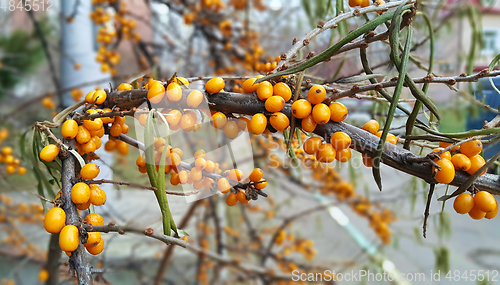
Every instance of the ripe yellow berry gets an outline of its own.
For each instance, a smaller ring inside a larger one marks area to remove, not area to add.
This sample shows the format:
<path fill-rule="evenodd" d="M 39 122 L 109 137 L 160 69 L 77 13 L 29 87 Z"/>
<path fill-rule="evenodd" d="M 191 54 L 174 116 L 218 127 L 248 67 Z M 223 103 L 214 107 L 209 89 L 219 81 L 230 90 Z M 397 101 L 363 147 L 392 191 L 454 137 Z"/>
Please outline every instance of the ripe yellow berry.
<path fill-rule="evenodd" d="M 303 144 L 303 148 L 304 152 L 310 155 L 314 155 L 319 149 L 322 144 L 322 140 L 318 137 L 310 137 L 310 138 L 306 140 Z"/>
<path fill-rule="evenodd" d="M 46 282 L 47 281 L 49 277 L 49 273 L 48 270 L 44 269 L 41 269 L 38 274 L 38 281 L 42 283 Z"/>
<path fill-rule="evenodd" d="M 100 206 L 104 204 L 106 202 L 107 198 L 105 191 L 101 189 L 98 185 L 92 184 L 90 186 L 91 194 L 89 200 L 90 203 L 96 206 Z"/>
<path fill-rule="evenodd" d="M 348 111 L 346 107 L 342 103 L 338 102 L 334 102 L 329 105 L 331 116 L 331 118 L 330 119 L 335 122 L 341 122 L 347 117 Z"/>
<path fill-rule="evenodd" d="M 261 180 L 263 176 L 263 172 L 262 169 L 258 168 L 256 168 L 250 173 L 249 177 L 250 181 L 255 182 L 257 182 Z"/>
<path fill-rule="evenodd" d="M 240 130 L 236 122 L 232 121 L 228 121 L 224 126 L 224 134 L 225 134 L 227 138 L 232 139 L 236 138 L 238 135 Z"/>
<path fill-rule="evenodd" d="M 217 182 L 217 186 L 219 191 L 224 194 L 230 191 L 231 187 L 229 181 L 225 178 L 220 178 Z"/>
<path fill-rule="evenodd" d="M 118 91 L 123 91 L 132 90 L 132 85 L 127 83 L 121 83 L 117 88 Z"/>
<path fill-rule="evenodd" d="M 292 96 L 292 93 L 290 87 L 286 84 L 282 82 L 278 82 L 280 83 L 275 84 L 273 88 L 273 93 L 275 96 L 279 96 L 283 98 L 285 101 L 286 102 L 290 100 Z"/>
<path fill-rule="evenodd" d="M 233 169 L 228 172 L 227 179 L 235 181 L 239 181 L 243 180 L 244 174 L 241 170 L 237 169 Z"/>
<path fill-rule="evenodd" d="M 366 123 L 363 125 L 362 129 L 367 131 L 373 134 L 377 133 L 380 127 L 378 122 L 377 121 L 372 119 L 373 120 L 370 120 Z"/>
<path fill-rule="evenodd" d="M 312 117 L 314 121 L 318 124 L 323 125 L 327 123 L 330 119 L 330 110 L 327 105 L 326 105 L 322 103 L 317 103 L 319 104 L 315 105 L 312 111 Z"/>
<path fill-rule="evenodd" d="M 317 153 L 316 151 L 316 157 L 319 162 L 329 163 L 334 161 L 336 156 L 336 151 L 333 146 L 329 143 L 325 143 L 319 146 Z"/>
<path fill-rule="evenodd" d="M 91 224 L 95 226 L 97 226 L 104 225 L 104 221 L 102 217 L 98 214 L 94 213 L 90 213 L 92 214 L 87 215 L 84 220 L 84 224 Z"/>
<path fill-rule="evenodd" d="M 195 163 L 195 167 L 201 170 L 205 169 L 206 165 L 207 165 L 207 161 L 202 157 L 198 157 L 197 159 L 196 157 Z"/>
<path fill-rule="evenodd" d="M 486 163 L 484 159 L 481 155 L 475 155 L 471 157 L 469 157 L 469 158 L 471 162 L 471 166 L 467 172 L 468 173 L 471 175 L 478 171 L 482 166 Z M 484 171 L 480 174 L 482 175 L 486 172 Z"/>
<path fill-rule="evenodd" d="M 246 80 L 245 81 L 242 86 L 244 92 L 247 93 L 251 93 L 257 91 L 259 84 L 254 84 L 254 82 L 258 79 L 254 78 L 250 78 Z"/>
<path fill-rule="evenodd" d="M 447 151 L 439 155 L 440 158 L 451 160 L 451 155 L 449 151 Z M 443 150 L 443 148 L 436 148 L 431 151 L 433 152 L 437 152 Z"/>
<path fill-rule="evenodd" d="M 94 102 L 94 95 L 96 91 L 90 91 L 90 92 L 86 94 L 85 98 L 85 102 L 90 103 L 88 104 L 93 104 Z"/>
<path fill-rule="evenodd" d="M 497 202 L 496 207 L 493 211 L 486 213 L 485 218 L 490 219 L 491 219 L 497 216 L 498 212 L 498 204 Z"/>
<path fill-rule="evenodd" d="M 78 126 L 77 121 L 69 119 L 71 120 L 66 120 L 63 124 L 61 128 L 61 133 L 63 137 L 64 138 L 69 139 L 73 139 L 77 136 L 78 132 Z"/>
<path fill-rule="evenodd" d="M 445 148 L 451 145 L 452 145 L 452 143 L 444 142 L 439 142 L 439 147 Z M 459 146 L 456 146 L 452 148 L 451 151 L 452 152 L 457 152 L 455 151 L 459 150 Z"/>
<path fill-rule="evenodd" d="M 169 100 L 173 102 L 177 102 L 181 100 L 182 98 L 182 88 L 177 83 L 173 82 L 167 86 L 167 88 L 166 92 L 168 100 Z"/>
<path fill-rule="evenodd" d="M 194 90 L 190 92 L 187 98 L 187 105 L 193 108 L 197 108 L 203 100 L 204 97 L 202 92 L 198 90 Z"/>
<path fill-rule="evenodd" d="M 90 141 L 91 140 L 91 136 L 89 131 L 83 126 L 79 126 L 78 128 L 78 132 L 76 138 L 77 142 L 80 144 L 84 144 Z"/>
<path fill-rule="evenodd" d="M 83 245 L 86 247 L 91 247 L 97 245 L 101 240 L 101 233 L 99 232 L 88 232 L 88 237 L 87 242 Z"/>
<path fill-rule="evenodd" d="M 92 131 L 98 131 L 103 127 L 103 123 L 101 119 L 100 118 L 96 118 L 92 120 L 85 120 L 83 121 L 83 125 L 87 130 Z"/>
<path fill-rule="evenodd" d="M 189 87 L 189 82 L 186 78 L 182 77 L 176 77 L 174 80 L 177 84 L 182 85 L 186 86 L 184 87 Z"/>
<path fill-rule="evenodd" d="M 279 112 L 282 110 L 285 105 L 285 100 L 280 96 L 270 96 L 265 102 L 265 107 L 267 111 L 272 113 Z"/>
<path fill-rule="evenodd" d="M 182 116 L 180 122 L 180 127 L 185 131 L 189 131 L 193 130 L 194 125 L 196 122 L 195 118 L 194 120 L 193 117 L 193 116 L 187 113 L 183 115 Z"/>
<path fill-rule="evenodd" d="M 50 233 L 59 233 L 65 225 L 66 219 L 66 215 L 64 211 L 60 208 L 56 207 L 54 207 L 47 212 L 44 218 L 44 226 L 46 231 Z"/>
<path fill-rule="evenodd" d="M 302 99 L 301 99 L 294 102 L 291 107 L 292 113 L 296 118 L 302 119 L 306 117 L 311 114 L 312 108 L 312 107 L 309 101 Z"/>
<path fill-rule="evenodd" d="M 108 140 L 105 144 L 104 149 L 105 147 L 105 150 L 109 152 L 113 151 L 116 147 L 116 141 L 112 140 Z"/>
<path fill-rule="evenodd" d="M 258 113 L 254 115 L 253 115 L 251 120 L 249 124 L 248 125 L 249 129 L 253 134 L 258 135 L 262 134 L 265 130 L 267 126 L 267 119 L 264 114 Z"/>
<path fill-rule="evenodd" d="M 99 167 L 97 164 L 93 163 L 89 163 L 82 167 L 82 168 L 80 172 L 81 178 L 85 180 L 88 180 L 93 179 L 97 177 L 100 171 Z"/>
<path fill-rule="evenodd" d="M 347 148 L 340 150 L 336 151 L 336 158 L 338 161 L 343 163 L 349 161 L 351 157 L 351 150 L 348 148 Z"/>
<path fill-rule="evenodd" d="M 486 213 L 490 212 L 496 209 L 497 203 L 495 199 L 489 192 L 484 191 L 480 191 L 474 195 L 474 205 L 476 206 L 482 211 Z"/>
<path fill-rule="evenodd" d="M 351 144 L 351 140 L 350 136 L 343 132 L 336 132 L 332 134 L 331 139 L 331 143 L 335 149 L 336 150 L 338 151 L 341 150 L 348 148 Z"/>
<path fill-rule="evenodd" d="M 273 87 L 271 83 L 267 81 L 262 81 L 264 82 L 259 83 L 259 85 L 256 92 L 257 92 L 258 97 L 261 101 L 265 101 L 272 96 L 273 96 Z"/>
<path fill-rule="evenodd" d="M 473 141 L 466 142 L 460 145 L 460 149 L 459 147 L 461 153 L 464 154 L 469 157 L 472 157 L 479 154 L 482 150 L 482 144 L 480 140 L 471 140 Z"/>
<path fill-rule="evenodd" d="M 18 171 L 19 176 L 20 175 L 24 175 L 26 172 L 26 168 L 22 166 L 20 166 L 17 171 Z"/>
<path fill-rule="evenodd" d="M 224 80 L 220 77 L 215 77 L 207 81 L 207 82 L 205 86 L 206 91 L 210 94 L 212 94 L 220 92 L 225 86 Z"/>
<path fill-rule="evenodd" d="M 165 95 L 165 88 L 162 83 L 158 82 L 156 82 L 152 85 L 148 85 L 148 90 L 147 97 L 150 102 L 154 104 L 156 104 L 162 101 Z"/>
<path fill-rule="evenodd" d="M 465 155 L 460 153 L 456 153 L 458 154 L 453 155 L 451 159 L 451 161 L 456 169 L 467 171 L 471 168 L 471 162 L 469 158 Z"/>
<path fill-rule="evenodd" d="M 62 229 L 59 235 L 59 243 L 60 247 L 63 251 L 72 252 L 76 250 L 79 244 L 79 232 L 76 226 L 72 225 L 67 225 L 62 228 Z"/>
<path fill-rule="evenodd" d="M 236 195 L 238 201 L 243 204 L 248 204 L 249 201 L 246 198 L 246 196 L 244 192 L 243 191 L 239 191 Z"/>
<path fill-rule="evenodd" d="M 40 159 L 41 159 L 47 162 L 53 161 L 58 155 L 59 153 L 59 149 L 56 145 L 52 144 L 49 144 L 42 149 L 40 153 Z"/>
<path fill-rule="evenodd" d="M 284 131 L 289 125 L 289 118 L 284 114 L 280 112 L 277 112 L 272 114 L 269 119 L 270 124 L 278 131 Z"/>
<path fill-rule="evenodd" d="M 263 179 L 262 178 L 259 182 L 254 185 L 256 189 L 262 190 L 263 189 L 267 187 L 267 181 L 266 181 Z"/>
<path fill-rule="evenodd" d="M 235 205 L 236 205 L 237 201 L 238 201 L 237 197 L 235 193 L 230 193 L 227 198 L 226 200 L 226 204 L 231 207 Z"/>
<path fill-rule="evenodd" d="M 90 194 L 91 194 L 89 186 L 85 183 L 79 182 L 74 185 L 71 190 L 71 198 L 74 204 L 83 204 L 88 202 L 90 198 Z"/>
<path fill-rule="evenodd" d="M 471 218 L 477 220 L 479 220 L 485 217 L 486 216 L 486 212 L 485 212 L 480 209 L 475 205 L 474 206 L 468 213 Z"/>
<path fill-rule="evenodd" d="M 86 247 L 87 251 L 91 254 L 93 255 L 97 255 L 101 253 L 103 251 L 104 247 L 104 240 L 101 238 L 100 242 L 96 245 L 91 247 Z"/>
<path fill-rule="evenodd" d="M 458 213 L 461 214 L 465 214 L 471 211 L 474 205 L 474 201 L 473 197 L 469 194 L 467 193 L 460 193 L 455 199 L 453 205 L 454 210 Z"/>
<path fill-rule="evenodd" d="M 170 127 L 174 126 L 178 124 L 179 124 L 182 114 L 179 110 L 172 110 L 165 116 L 167 121 L 168 122 Z"/>
<path fill-rule="evenodd" d="M 97 105 L 103 104 L 107 98 L 107 93 L 105 91 L 101 90 L 96 90 L 92 98 L 92 103 L 96 102 L 94 103 Z"/>
<path fill-rule="evenodd" d="M 227 122 L 227 118 L 225 114 L 220 112 L 218 112 L 212 115 L 213 126 L 219 129 L 223 129 Z"/>
<path fill-rule="evenodd" d="M 16 167 L 13 165 L 7 165 L 6 168 L 6 172 L 9 174 L 14 174 L 16 170 Z"/>
<path fill-rule="evenodd" d="M 435 178 L 437 182 L 445 184 L 448 184 L 453 181 L 453 180 L 455 176 L 455 169 L 453 165 L 450 160 L 446 159 L 441 159 L 436 162 L 441 168 L 441 170 L 438 170 Z M 433 167 L 433 171 L 437 171 L 435 167 Z"/>
<path fill-rule="evenodd" d="M 316 85 L 312 87 L 311 87 L 308 92 L 308 99 L 311 104 L 318 104 L 322 103 L 326 96 L 326 91 L 324 87 L 320 85 Z"/>

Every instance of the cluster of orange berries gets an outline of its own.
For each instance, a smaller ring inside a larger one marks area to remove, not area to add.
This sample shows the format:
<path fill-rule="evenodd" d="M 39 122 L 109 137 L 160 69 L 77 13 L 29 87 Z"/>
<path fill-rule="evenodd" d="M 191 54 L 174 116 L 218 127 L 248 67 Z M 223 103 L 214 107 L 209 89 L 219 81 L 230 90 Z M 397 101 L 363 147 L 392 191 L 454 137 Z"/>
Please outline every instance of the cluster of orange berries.
<path fill-rule="evenodd" d="M 377 121 L 372 119 L 363 125 L 362 129 L 369 132 L 374 135 L 375 135 L 380 138 L 381 138 L 383 131 L 378 129 L 381 127 Z M 363 154 L 362 158 L 364 165 L 368 167 L 372 167 L 373 163 L 373 158 L 372 158 L 367 155 Z M 388 133 L 386 137 L 386 142 L 388 142 L 395 145 L 397 144 L 398 140 L 396 136 L 390 133 Z"/>
<path fill-rule="evenodd" d="M 200 4 L 202 8 L 213 11 L 217 13 L 226 8 L 226 6 L 222 0 L 200 0 Z"/>
<path fill-rule="evenodd" d="M 80 242 L 79 236 L 79 232 L 76 226 L 72 225 L 66 225 L 66 214 L 63 209 L 57 206 L 60 203 L 58 202 L 63 192 L 59 191 L 54 200 L 56 206 L 47 212 L 44 219 L 44 226 L 46 231 L 50 233 L 59 233 L 59 245 L 70 257 L 70 253 L 76 250 Z M 74 184 L 71 190 L 71 200 L 76 206 L 78 210 L 85 210 L 89 208 L 91 204 L 97 206 L 103 205 L 106 201 L 106 194 L 97 184 L 88 184 L 84 182 L 79 182 Z M 88 252 L 94 255 L 100 254 L 104 247 L 104 243 L 99 232 L 89 232 L 87 241 L 84 244 Z M 98 166 L 93 163 L 89 163 L 81 168 L 80 173 L 81 180 L 90 180 L 96 178 L 100 171 Z M 87 216 L 84 221 L 86 223 L 91 223 L 94 225 L 103 225 L 102 216 L 92 213 Z"/>
<path fill-rule="evenodd" d="M 349 6 L 354 8 L 355 7 L 359 6 L 362 8 L 364 8 L 370 6 L 371 3 L 370 0 L 349 0 Z M 376 6 L 385 4 L 385 1 L 383 0 L 377 0 L 376 3 L 377 1 Z"/>
<path fill-rule="evenodd" d="M 300 253 L 308 260 L 312 260 L 317 253 L 317 252 L 314 248 L 314 242 L 311 240 L 302 238 L 296 239 L 294 235 L 289 233 L 287 234 L 284 230 L 280 230 L 276 236 L 275 241 L 276 245 L 283 245 L 283 249 L 282 251 L 284 256 L 289 256 L 292 252 L 296 252 Z"/>
<path fill-rule="evenodd" d="M 13 148 L 9 146 L 4 146 L 0 152 L 0 163 L 6 164 L 5 170 L 7 174 L 15 174 L 16 172 L 21 175 L 24 175 L 26 172 L 26 168 L 20 165 L 21 161 L 13 155 Z M 9 130 L 3 127 L 0 131 L 0 147 L 4 141 L 9 137 Z"/>
<path fill-rule="evenodd" d="M 14 247 L 19 254 L 31 255 L 35 254 L 44 258 L 46 257 L 46 253 L 42 252 L 39 247 L 30 242 L 27 236 L 21 230 L 20 224 L 36 224 L 42 221 L 44 212 L 43 207 L 38 203 L 27 204 L 25 203 L 15 203 L 12 198 L 6 195 L 0 194 L 0 224 L 2 227 L 0 231 L 2 236 L 0 243 Z"/>
<path fill-rule="evenodd" d="M 495 198 L 489 192 L 483 191 L 479 191 L 473 196 L 468 193 L 461 193 L 455 198 L 453 206 L 456 212 L 460 214 L 464 214 L 468 213 L 471 218 L 477 220 L 484 218 L 491 219 L 497 216 L 498 212 L 498 204 Z"/>

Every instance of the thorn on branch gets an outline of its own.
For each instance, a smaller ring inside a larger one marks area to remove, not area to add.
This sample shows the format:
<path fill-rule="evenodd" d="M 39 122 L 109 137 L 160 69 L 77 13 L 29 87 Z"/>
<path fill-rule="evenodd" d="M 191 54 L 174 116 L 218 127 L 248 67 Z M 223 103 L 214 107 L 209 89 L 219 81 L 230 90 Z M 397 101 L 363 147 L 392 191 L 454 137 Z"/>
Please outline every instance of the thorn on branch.
<path fill-rule="evenodd" d="M 309 45 L 310 42 L 309 39 L 304 39 L 303 44 L 305 46 Z"/>
<path fill-rule="evenodd" d="M 144 234 L 148 236 L 154 235 L 153 234 L 154 232 L 152 228 L 146 228 L 148 229 L 144 230 Z"/>
<path fill-rule="evenodd" d="M 360 15 L 360 11 L 357 7 L 353 12 L 354 17 L 355 16 L 359 16 Z"/>
<path fill-rule="evenodd" d="M 292 45 L 295 45 L 298 41 L 297 37 L 296 39 L 295 37 L 292 42 Z"/>
<path fill-rule="evenodd" d="M 325 24 L 325 21 L 324 20 L 320 20 L 317 25 L 317 28 L 323 28 Z"/>

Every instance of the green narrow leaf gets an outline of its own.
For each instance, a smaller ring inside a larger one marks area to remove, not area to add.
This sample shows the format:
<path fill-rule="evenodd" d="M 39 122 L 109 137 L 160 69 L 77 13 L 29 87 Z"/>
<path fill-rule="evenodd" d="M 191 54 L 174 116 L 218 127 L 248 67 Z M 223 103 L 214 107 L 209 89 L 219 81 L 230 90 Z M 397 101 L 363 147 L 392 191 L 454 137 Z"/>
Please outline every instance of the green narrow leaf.
<path fill-rule="evenodd" d="M 499 63 L 500 59 L 500 54 L 499 54 L 495 56 L 492 60 L 489 65 L 489 71 L 493 71 L 493 70 L 498 63 Z"/>
<path fill-rule="evenodd" d="M 346 44 L 357 38 L 362 35 L 374 29 L 380 25 L 391 19 L 394 14 L 394 11 L 390 11 L 378 16 L 372 20 L 366 23 L 360 27 L 354 30 L 349 33 L 343 38 L 338 42 L 321 53 L 313 57 L 307 61 L 294 67 L 260 78 L 254 83 L 259 83 L 263 81 L 268 80 L 275 77 L 292 74 L 302 71 L 328 59 L 332 56 L 336 54 L 336 52 Z M 412 5 L 406 5 L 401 8 L 405 10 L 409 9 Z"/>
<path fill-rule="evenodd" d="M 86 166 L 84 165 L 86 164 L 84 160 L 81 156 L 76 150 L 72 149 L 68 151 L 76 158 L 80 165 L 80 167 Z"/>
<path fill-rule="evenodd" d="M 145 150 L 144 149 L 145 154 L 146 162 L 147 173 L 150 181 L 150 183 L 153 187 L 157 187 L 157 175 L 154 156 L 154 141 L 155 137 L 154 128 L 153 118 L 154 110 L 152 110 L 148 113 L 148 117 L 146 121 L 144 132 Z"/>
<path fill-rule="evenodd" d="M 401 92 L 405 81 L 406 71 L 411 48 L 411 41 L 413 33 L 413 29 L 410 25 L 408 28 L 408 32 L 403 53 L 403 57 L 397 84 L 394 91 L 384 127 L 383 132 L 380 138 L 376 155 L 373 161 L 372 173 L 379 189 L 382 190 L 382 185 L 380 171 L 380 162 L 387 135 L 391 126 L 392 121 L 394 117 Z M 401 24 L 404 6 L 399 6 L 394 15 L 390 31 L 391 53 L 391 59 L 399 57 L 398 50 L 396 46 L 399 41 L 399 28 Z"/>

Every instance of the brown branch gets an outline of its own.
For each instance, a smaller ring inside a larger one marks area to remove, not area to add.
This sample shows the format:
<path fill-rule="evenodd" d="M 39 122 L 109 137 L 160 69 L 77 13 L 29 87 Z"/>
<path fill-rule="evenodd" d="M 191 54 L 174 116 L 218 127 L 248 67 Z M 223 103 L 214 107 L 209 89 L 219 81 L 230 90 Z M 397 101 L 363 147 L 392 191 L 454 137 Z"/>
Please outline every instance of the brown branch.
<path fill-rule="evenodd" d="M 293 275 L 272 272 L 272 271 L 265 268 L 253 265 L 228 257 L 220 255 L 211 251 L 206 250 L 196 244 L 192 244 L 181 239 L 169 236 L 154 233 L 152 229 L 142 230 L 127 226 L 107 225 L 99 226 L 82 225 L 89 232 L 117 232 L 124 233 L 128 232 L 147 236 L 162 242 L 169 246 L 176 245 L 185 248 L 190 251 L 198 254 L 202 254 L 207 257 L 217 262 L 234 268 L 243 272 L 255 274 L 261 276 L 267 276 L 273 279 L 280 280 L 290 280 Z"/>
<path fill-rule="evenodd" d="M 50 241 L 49 239 L 48 254 L 46 268 L 48 272 L 49 276 L 45 284 L 48 285 L 57 285 L 59 281 L 59 271 L 61 255 L 62 252 L 59 246 L 59 233 L 55 234 L 51 234 Z"/>

